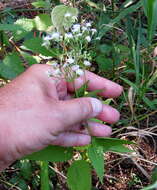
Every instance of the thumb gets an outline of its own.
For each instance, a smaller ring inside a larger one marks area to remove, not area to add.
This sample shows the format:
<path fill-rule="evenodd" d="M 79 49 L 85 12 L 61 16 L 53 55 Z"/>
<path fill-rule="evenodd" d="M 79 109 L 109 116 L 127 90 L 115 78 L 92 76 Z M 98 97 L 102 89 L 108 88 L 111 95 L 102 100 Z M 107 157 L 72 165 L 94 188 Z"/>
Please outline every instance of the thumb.
<path fill-rule="evenodd" d="M 60 101 L 60 106 L 61 106 L 59 110 L 61 110 L 61 118 L 59 118 L 63 121 L 61 121 L 65 127 L 70 126 L 96 116 L 100 114 L 101 113 L 103 109 L 103 105 L 102 105 L 101 101 L 95 98 L 76 98 L 78 99 L 73 99 L 65 101 Z"/>

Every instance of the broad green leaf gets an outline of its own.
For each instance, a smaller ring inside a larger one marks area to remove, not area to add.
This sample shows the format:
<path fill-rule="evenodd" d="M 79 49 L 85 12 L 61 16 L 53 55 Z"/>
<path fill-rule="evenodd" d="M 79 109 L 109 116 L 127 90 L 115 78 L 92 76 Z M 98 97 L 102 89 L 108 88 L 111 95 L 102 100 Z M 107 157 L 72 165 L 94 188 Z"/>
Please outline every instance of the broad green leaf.
<path fill-rule="evenodd" d="M 103 55 L 99 55 L 98 57 L 97 55 L 96 61 L 99 67 L 100 71 L 109 71 L 113 69 L 113 61 L 111 59 L 107 58 Z"/>
<path fill-rule="evenodd" d="M 75 161 L 70 167 L 68 170 L 67 177 L 67 182 L 70 189 L 71 190 L 91 190 L 91 170 L 90 166 L 87 162 L 83 160 L 78 160 L 80 161 Z"/>
<path fill-rule="evenodd" d="M 0 31 L 16 31 L 21 30 L 25 31 L 21 26 L 13 24 L 0 24 Z"/>
<path fill-rule="evenodd" d="M 99 178 L 101 182 L 102 183 L 103 183 L 104 169 L 104 157 L 103 148 L 100 146 L 95 145 L 92 141 L 92 145 L 88 148 L 88 156 L 93 166 L 96 171 Z"/>
<path fill-rule="evenodd" d="M 128 148 L 123 145 L 116 145 L 111 147 L 110 146 L 109 151 L 124 153 L 133 152 L 134 152 L 134 151 Z"/>
<path fill-rule="evenodd" d="M 24 190 L 28 190 L 28 185 L 26 181 L 22 179 L 19 179 L 18 184 L 17 184 L 19 188 L 20 189 Z"/>
<path fill-rule="evenodd" d="M 31 38 L 33 39 L 26 40 L 23 45 L 29 50 L 33 51 L 32 52 L 41 54 L 45 56 L 56 56 L 56 53 L 52 52 L 54 51 L 49 50 L 46 48 L 42 46 L 43 40 L 40 38 Z"/>
<path fill-rule="evenodd" d="M 50 15 L 46 14 L 40 14 L 34 18 L 34 25 L 37 30 L 42 31 L 47 31 L 47 29 L 51 26 L 52 26 L 51 18 Z"/>
<path fill-rule="evenodd" d="M 148 37 L 149 41 L 151 41 L 155 33 L 155 30 L 157 26 L 157 18 L 156 20 L 157 16 L 157 0 L 143 0 L 143 4 L 145 11 L 148 21 Z"/>
<path fill-rule="evenodd" d="M 20 29 L 14 32 L 13 34 L 15 39 L 18 40 L 19 40 L 24 37 L 31 31 L 33 30 L 34 26 L 34 21 L 32 19 L 22 18 L 20 19 L 18 19 L 14 24 L 22 28 L 23 30 Z"/>
<path fill-rule="evenodd" d="M 103 54 L 107 54 L 107 55 L 112 51 L 113 47 L 109 45 L 105 44 L 103 44 L 98 47 L 101 53 Z"/>
<path fill-rule="evenodd" d="M 134 143 L 130 141 L 124 140 L 113 138 L 94 138 L 94 143 L 98 146 L 102 146 L 104 150 L 104 152 L 110 151 L 119 152 L 127 152 L 127 147 L 122 146 L 125 144 L 134 144 Z M 133 152 L 129 150 L 128 150 L 128 152 Z"/>
<path fill-rule="evenodd" d="M 77 17 L 78 13 L 78 10 L 75 8 L 63 5 L 59 5 L 55 7 L 52 11 L 51 16 L 52 22 L 54 26 L 57 30 L 58 32 L 63 33 L 64 33 L 65 29 L 68 30 L 72 25 L 75 21 Z M 65 16 L 68 12 L 71 16 L 69 17 L 65 17 Z"/>
<path fill-rule="evenodd" d="M 36 64 L 40 62 L 40 58 L 39 61 L 34 57 L 36 56 L 33 56 L 27 53 L 23 52 L 21 52 L 21 54 L 23 57 L 28 63 L 30 65 Z"/>
<path fill-rule="evenodd" d="M 67 148 L 56 146 L 48 146 L 48 147 L 38 152 L 36 152 L 32 154 L 25 157 L 23 158 L 26 159 L 33 160 L 44 161 L 59 162 L 66 161 L 72 158 L 73 149 L 71 148 Z"/>
<path fill-rule="evenodd" d="M 34 2 L 31 3 L 34 7 L 39 8 L 47 8 L 51 6 L 49 2 L 45 1 L 41 1 L 43 0 L 39 1 L 41 0 Z"/>
<path fill-rule="evenodd" d="M 0 75 L 5 78 L 8 79 L 12 79 L 14 78 L 23 72 L 24 72 L 25 69 L 24 68 L 21 60 L 17 53 L 12 53 L 8 55 L 7 55 L 2 62 L 1 64 L 0 62 Z"/>
<path fill-rule="evenodd" d="M 20 162 L 21 164 L 20 169 L 20 173 L 23 178 L 23 179 L 27 180 L 31 180 L 30 179 L 32 175 L 32 168 L 31 164 L 29 160 L 21 160 Z"/>

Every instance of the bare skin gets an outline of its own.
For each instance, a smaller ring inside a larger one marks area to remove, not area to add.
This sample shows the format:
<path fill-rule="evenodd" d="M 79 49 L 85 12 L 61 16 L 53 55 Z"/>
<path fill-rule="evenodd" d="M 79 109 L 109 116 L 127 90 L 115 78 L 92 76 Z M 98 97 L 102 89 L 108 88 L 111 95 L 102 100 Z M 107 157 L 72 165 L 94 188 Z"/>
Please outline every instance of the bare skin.
<path fill-rule="evenodd" d="M 74 92 L 74 85 L 63 80 L 55 81 L 57 79 L 48 77 L 46 73 L 52 67 L 47 65 L 34 65 L 25 72 L 4 87 L 0 89 L 0 148 L 0 170 L 4 169 L 15 160 L 33 152 L 40 150 L 49 145 L 70 146 L 82 146 L 90 143 L 91 139 L 91 136 L 97 136 L 102 137 L 111 135 L 111 129 L 109 126 L 88 121 L 89 118 L 95 117 L 110 124 L 116 122 L 119 118 L 119 112 L 110 106 L 104 105 L 97 99 L 93 98 L 85 98 L 69 99 L 69 93 Z M 122 91 L 122 87 L 121 86 L 106 79 L 100 77 L 90 72 L 86 71 L 86 80 L 89 80 L 89 92 L 98 89 L 104 89 L 100 96 L 109 97 L 116 97 L 120 95 Z M 83 76 L 75 80 L 75 88 L 79 88 L 84 82 Z M 88 123 L 88 128 L 82 129 L 81 123 L 85 121 Z"/>

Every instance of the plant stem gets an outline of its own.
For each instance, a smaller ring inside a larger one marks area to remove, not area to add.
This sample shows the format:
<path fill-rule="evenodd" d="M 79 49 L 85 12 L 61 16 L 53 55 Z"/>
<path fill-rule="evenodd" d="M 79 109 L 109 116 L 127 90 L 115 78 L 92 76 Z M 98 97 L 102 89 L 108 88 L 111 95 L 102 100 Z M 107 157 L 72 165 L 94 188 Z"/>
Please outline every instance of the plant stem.
<path fill-rule="evenodd" d="M 41 161 L 40 163 L 40 167 L 41 171 L 40 171 L 41 185 L 40 190 L 50 190 L 49 182 L 49 178 L 48 165 L 49 164 L 48 161 Z"/>

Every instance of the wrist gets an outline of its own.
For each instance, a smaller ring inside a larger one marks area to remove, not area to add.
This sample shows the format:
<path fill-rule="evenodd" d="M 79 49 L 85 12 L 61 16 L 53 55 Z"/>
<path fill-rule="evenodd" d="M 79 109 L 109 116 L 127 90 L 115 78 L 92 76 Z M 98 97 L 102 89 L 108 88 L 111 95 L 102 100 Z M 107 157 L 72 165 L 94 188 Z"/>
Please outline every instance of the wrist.
<path fill-rule="evenodd" d="M 8 120 L 6 120 L 5 116 L 9 116 L 8 115 L 5 111 L 6 110 L 1 111 L 1 108 L 0 111 L 0 171 L 1 171 L 8 167 L 11 163 L 15 161 L 14 157 L 12 153 L 13 152 L 12 149 L 13 143 L 11 139 L 11 134 L 9 130 Z"/>

